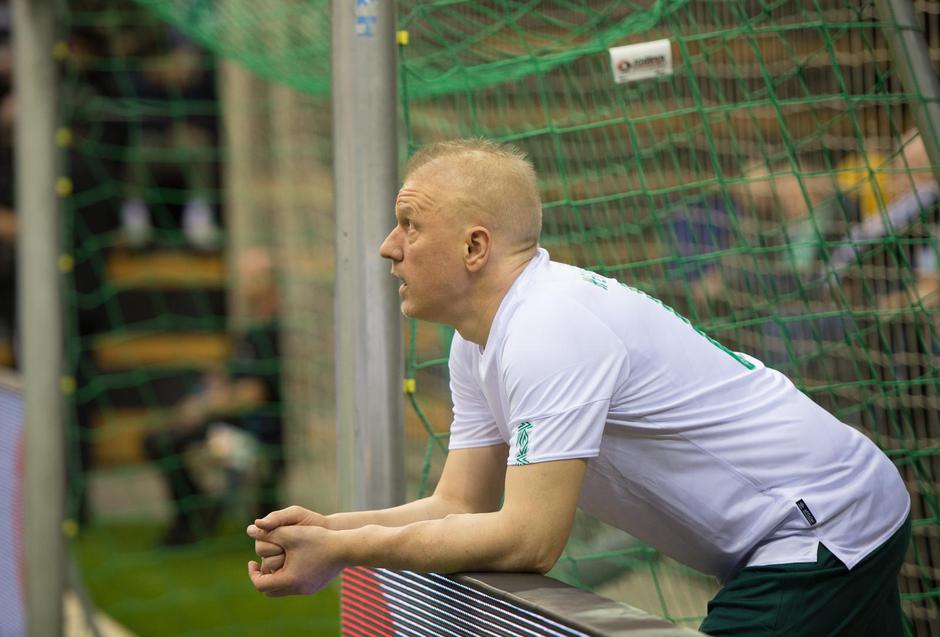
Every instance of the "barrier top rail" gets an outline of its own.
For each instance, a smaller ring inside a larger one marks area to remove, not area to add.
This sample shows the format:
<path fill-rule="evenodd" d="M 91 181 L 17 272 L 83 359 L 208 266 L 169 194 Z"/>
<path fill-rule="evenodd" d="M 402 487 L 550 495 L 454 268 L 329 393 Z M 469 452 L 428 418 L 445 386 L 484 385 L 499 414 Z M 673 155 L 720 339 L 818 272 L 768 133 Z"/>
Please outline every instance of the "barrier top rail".
<path fill-rule="evenodd" d="M 343 578 L 342 634 L 347 636 L 383 634 L 432 636 L 439 635 L 537 635 L 611 637 L 692 637 L 701 633 L 678 626 L 640 610 L 540 575 L 513 573 L 467 573 L 449 576 L 379 568 L 375 569 L 358 567 L 345 570 Z"/>

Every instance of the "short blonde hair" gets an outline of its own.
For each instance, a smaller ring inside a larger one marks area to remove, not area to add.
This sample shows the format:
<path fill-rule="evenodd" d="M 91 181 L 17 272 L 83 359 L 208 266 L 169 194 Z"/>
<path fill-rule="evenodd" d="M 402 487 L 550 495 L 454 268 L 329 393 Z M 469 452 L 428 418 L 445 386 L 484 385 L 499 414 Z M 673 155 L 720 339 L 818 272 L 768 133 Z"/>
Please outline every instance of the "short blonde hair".
<path fill-rule="evenodd" d="M 542 208 L 534 166 L 522 151 L 508 144 L 501 144 L 485 139 L 458 139 L 428 145 L 416 152 L 407 163 L 405 170 L 405 182 L 414 177 L 430 179 L 440 184 L 450 207 L 465 219 L 485 224 L 495 233 L 508 237 L 511 243 L 526 247 L 537 245 L 541 230 Z"/>

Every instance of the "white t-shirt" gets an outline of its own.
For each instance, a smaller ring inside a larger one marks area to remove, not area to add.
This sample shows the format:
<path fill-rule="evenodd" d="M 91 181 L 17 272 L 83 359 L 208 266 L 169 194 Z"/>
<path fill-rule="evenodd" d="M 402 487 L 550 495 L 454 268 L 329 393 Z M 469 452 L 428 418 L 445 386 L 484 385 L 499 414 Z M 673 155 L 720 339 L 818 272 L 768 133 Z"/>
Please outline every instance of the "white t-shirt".
<path fill-rule="evenodd" d="M 576 458 L 590 458 L 579 505 L 589 513 L 628 532 L 680 562 L 724 580 L 745 565 L 814 561 L 820 540 L 851 569 L 902 525 L 911 507 L 908 493 L 894 465 L 871 441 L 812 402 L 783 375 L 751 357 L 725 349 L 658 300 L 608 278 L 549 260 L 548 253 L 541 248 L 501 302 L 484 349 L 455 335 L 449 361 L 454 414 L 449 448 L 458 449 L 508 443 L 510 465 Z"/>

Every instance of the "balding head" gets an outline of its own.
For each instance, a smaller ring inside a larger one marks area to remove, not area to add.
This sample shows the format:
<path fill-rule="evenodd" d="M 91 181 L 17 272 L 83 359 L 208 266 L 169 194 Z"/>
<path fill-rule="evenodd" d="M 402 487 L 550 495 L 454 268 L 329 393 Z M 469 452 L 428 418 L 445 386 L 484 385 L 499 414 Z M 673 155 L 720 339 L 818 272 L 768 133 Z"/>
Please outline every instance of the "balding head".
<path fill-rule="evenodd" d="M 400 280 L 399 291 L 402 313 L 409 317 L 451 325 L 465 338 L 478 344 L 485 344 L 492 321 L 503 297 L 537 252 L 541 223 L 541 209 L 534 169 L 522 153 L 510 147 L 480 140 L 458 140 L 429 146 L 415 155 L 407 166 L 405 180 L 395 202 L 396 224 L 379 247 L 380 255 L 390 260 L 392 274 Z"/>
<path fill-rule="evenodd" d="M 541 205 L 534 167 L 522 152 L 511 146 L 480 139 L 462 139 L 432 144 L 419 150 L 406 165 L 405 176 L 405 187 L 420 183 L 433 188 L 441 208 L 454 215 L 455 221 L 485 226 L 508 251 L 513 252 L 534 249 L 537 245 L 541 229 Z"/>

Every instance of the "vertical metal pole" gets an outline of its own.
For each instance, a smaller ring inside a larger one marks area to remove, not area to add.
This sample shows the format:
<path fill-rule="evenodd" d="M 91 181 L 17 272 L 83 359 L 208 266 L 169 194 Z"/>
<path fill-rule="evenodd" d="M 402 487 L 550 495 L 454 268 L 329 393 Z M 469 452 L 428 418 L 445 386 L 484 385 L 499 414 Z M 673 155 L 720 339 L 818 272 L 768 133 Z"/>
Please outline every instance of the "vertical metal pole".
<path fill-rule="evenodd" d="M 18 302 L 25 408 L 25 526 L 27 617 L 29 635 L 43 636 L 62 635 L 62 599 L 67 571 L 62 527 L 65 499 L 63 406 L 60 389 L 62 362 L 62 332 L 58 261 L 59 251 L 58 220 L 59 203 L 56 194 L 57 149 L 55 143 L 57 91 L 53 55 L 55 25 L 54 0 L 13 0 L 14 84 L 17 116 L 15 126 L 16 204 L 18 222 Z"/>
<path fill-rule="evenodd" d="M 350 510 L 387 507 L 401 503 L 404 497 L 403 461 L 402 326 L 397 289 L 389 273 L 390 267 L 378 254 L 379 245 L 393 225 L 394 203 L 398 187 L 395 3 L 390 0 L 332 0 L 332 80 L 335 206 L 337 223 L 336 292 L 336 328 L 338 483 L 340 508 Z"/>
<path fill-rule="evenodd" d="M 922 31 L 922 27 L 915 18 L 912 3 L 908 0 L 875 0 L 876 10 L 888 43 L 892 60 L 906 92 L 916 96 L 910 101 L 916 125 L 921 134 L 936 180 L 940 184 L 940 82 L 934 69 Z"/>

